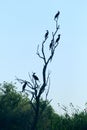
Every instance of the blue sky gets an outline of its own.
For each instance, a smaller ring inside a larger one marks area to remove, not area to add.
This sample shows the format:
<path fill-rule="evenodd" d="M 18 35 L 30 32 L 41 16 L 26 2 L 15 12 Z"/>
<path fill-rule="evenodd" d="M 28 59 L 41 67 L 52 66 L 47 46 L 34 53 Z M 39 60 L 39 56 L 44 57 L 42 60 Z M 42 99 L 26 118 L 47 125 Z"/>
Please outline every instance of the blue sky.
<path fill-rule="evenodd" d="M 86 81 L 87 75 L 87 34 L 87 1 L 85 0 L 76 0 L 71 1 L 67 0 L 66 1 L 62 0 L 50 0 L 46 1 L 46 0 L 42 1 L 38 0 L 37 1 L 33 0 L 32 1 L 26 0 L 2 0 L 4 1 L 0 1 L 0 76 L 0 82 L 6 81 L 8 82 L 13 81 L 14 83 L 15 79 L 15 76 L 26 79 L 28 78 L 28 72 L 32 73 L 32 71 L 35 71 L 39 76 L 40 78 L 41 74 L 41 71 L 42 61 L 37 57 L 36 52 L 37 45 L 41 43 L 43 39 L 45 31 L 47 28 L 50 32 L 50 37 L 52 32 L 55 28 L 55 24 L 53 19 L 55 14 L 59 9 L 60 11 L 60 17 L 59 21 L 60 27 L 59 33 L 61 33 L 61 38 L 60 43 L 55 53 L 53 61 L 49 66 L 49 70 L 51 71 L 51 86 L 49 95 L 49 99 L 53 99 L 52 104 L 57 111 L 57 103 L 65 104 L 66 105 L 70 103 L 71 102 L 75 105 L 83 106 L 87 100 L 87 79 Z"/>

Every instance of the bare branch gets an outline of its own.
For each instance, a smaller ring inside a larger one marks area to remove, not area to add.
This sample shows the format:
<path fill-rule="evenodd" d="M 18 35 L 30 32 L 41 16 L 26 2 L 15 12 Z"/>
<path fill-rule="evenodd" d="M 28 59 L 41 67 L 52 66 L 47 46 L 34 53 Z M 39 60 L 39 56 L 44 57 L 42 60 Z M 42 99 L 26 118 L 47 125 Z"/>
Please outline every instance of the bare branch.
<path fill-rule="evenodd" d="M 58 41 L 55 45 L 55 46 L 54 50 L 59 44 L 59 43 Z"/>
<path fill-rule="evenodd" d="M 46 84 L 48 84 L 48 82 L 50 79 L 50 72 L 48 72 L 48 74 Z"/>
<path fill-rule="evenodd" d="M 37 47 L 37 53 L 36 53 L 40 58 L 45 59 L 40 55 L 39 50 L 39 44 Z"/>
<path fill-rule="evenodd" d="M 46 94 L 46 101 L 49 93 L 50 87 L 50 77 L 49 79 L 49 83 L 48 88 Z"/>
<path fill-rule="evenodd" d="M 32 90 L 33 88 L 33 87 L 35 83 L 34 84 L 34 79 L 31 77 L 29 73 L 28 73 L 30 80 L 32 83 Z"/>
<path fill-rule="evenodd" d="M 28 71 L 28 75 L 31 81 L 32 81 L 32 79 Z"/>
<path fill-rule="evenodd" d="M 42 51 L 42 56 L 40 55 L 39 50 L 39 44 L 37 47 L 37 53 L 36 53 L 39 57 L 39 58 L 43 59 L 45 64 L 46 64 L 46 58 L 44 50 L 44 45 L 46 41 L 48 38 L 48 36 L 46 36 L 44 41 L 42 42 L 41 53 Z"/>
<path fill-rule="evenodd" d="M 46 63 L 46 59 L 44 51 L 44 44 L 46 40 L 44 40 L 42 44 L 42 53 L 44 61 L 45 65 Z"/>

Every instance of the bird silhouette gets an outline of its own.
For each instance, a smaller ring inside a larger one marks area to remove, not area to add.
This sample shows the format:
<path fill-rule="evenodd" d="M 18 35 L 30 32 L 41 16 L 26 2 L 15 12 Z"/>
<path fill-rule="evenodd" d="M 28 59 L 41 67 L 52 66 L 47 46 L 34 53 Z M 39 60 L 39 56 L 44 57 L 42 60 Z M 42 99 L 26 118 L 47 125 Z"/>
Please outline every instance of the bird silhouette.
<path fill-rule="evenodd" d="M 58 19 L 58 17 L 60 13 L 60 11 L 58 11 L 54 18 L 54 20 Z"/>
<path fill-rule="evenodd" d="M 40 79 L 35 75 L 35 73 L 32 74 L 34 75 L 32 75 L 35 81 Z"/>
<path fill-rule="evenodd" d="M 52 47 L 52 41 L 49 46 L 49 49 L 53 48 Z"/>
<path fill-rule="evenodd" d="M 45 35 L 45 41 L 47 39 L 49 32 L 47 29 Z"/>
<path fill-rule="evenodd" d="M 56 44 L 60 39 L 60 35 L 59 33 L 57 40 L 56 38 Z"/>
<path fill-rule="evenodd" d="M 49 46 L 49 50 L 52 49 L 54 40 L 52 38 L 50 45 Z"/>
<path fill-rule="evenodd" d="M 27 84 L 26 80 L 22 87 L 22 91 L 23 93 Z"/>

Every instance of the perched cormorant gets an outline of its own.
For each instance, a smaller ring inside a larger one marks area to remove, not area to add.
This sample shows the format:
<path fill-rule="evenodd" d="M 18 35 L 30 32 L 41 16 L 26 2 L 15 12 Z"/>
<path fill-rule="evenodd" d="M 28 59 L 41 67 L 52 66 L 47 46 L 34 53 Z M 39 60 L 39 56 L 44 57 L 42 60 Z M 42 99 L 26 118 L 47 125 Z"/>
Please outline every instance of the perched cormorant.
<path fill-rule="evenodd" d="M 22 93 L 24 91 L 27 84 L 26 80 L 22 87 Z"/>
<path fill-rule="evenodd" d="M 53 45 L 53 40 L 52 38 L 50 45 L 49 46 L 49 50 L 52 49 Z"/>
<path fill-rule="evenodd" d="M 59 18 L 58 17 L 60 13 L 60 11 L 58 11 L 54 18 L 54 20 Z"/>
<path fill-rule="evenodd" d="M 60 35 L 59 33 L 57 40 L 56 38 L 56 42 L 58 42 L 60 39 Z"/>
<path fill-rule="evenodd" d="M 52 41 L 49 46 L 49 49 L 53 48 L 52 47 Z"/>
<path fill-rule="evenodd" d="M 32 73 L 34 74 L 32 75 L 36 82 L 36 80 L 40 80 L 39 79 L 35 74 L 36 73 Z"/>
<path fill-rule="evenodd" d="M 49 32 L 47 29 L 45 35 L 45 41 L 47 39 Z"/>

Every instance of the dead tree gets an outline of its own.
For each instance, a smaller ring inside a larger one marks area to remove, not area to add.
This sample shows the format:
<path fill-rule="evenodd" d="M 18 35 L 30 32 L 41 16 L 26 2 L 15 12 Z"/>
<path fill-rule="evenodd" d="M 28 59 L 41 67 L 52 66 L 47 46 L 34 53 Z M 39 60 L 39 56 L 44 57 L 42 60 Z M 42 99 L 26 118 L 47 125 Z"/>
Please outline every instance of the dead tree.
<path fill-rule="evenodd" d="M 46 48 L 44 47 L 46 47 L 45 44 L 46 43 L 48 38 L 49 38 L 49 31 L 47 30 L 46 34 L 43 36 L 45 36 L 43 41 L 41 45 L 41 49 L 39 45 L 37 47 L 37 54 L 39 58 L 43 60 L 42 78 L 42 85 L 41 82 L 40 83 L 39 78 L 34 72 L 33 75 L 28 74 L 30 75 L 29 76 L 30 80 L 29 81 L 17 78 L 17 80 L 21 83 L 23 83 L 22 90 L 24 92 L 29 93 L 27 94 L 31 95 L 30 100 L 31 98 L 30 103 L 31 104 L 35 114 L 34 113 L 34 118 L 32 123 L 31 130 L 36 130 L 37 123 L 38 121 L 40 106 L 40 100 L 42 96 L 42 95 L 45 91 L 47 87 L 48 89 L 46 93 L 46 100 L 49 92 L 50 82 L 50 73 L 47 74 L 47 69 L 48 65 L 52 60 L 56 49 L 59 44 L 60 36 L 60 34 L 58 34 L 59 27 L 58 20 L 60 12 L 58 10 L 58 12 L 55 16 L 54 22 L 55 20 L 56 27 L 54 32 L 52 32 L 52 37 L 50 41 L 51 41 L 48 46 L 48 51 L 50 52 L 48 58 L 45 51 Z M 26 86 L 26 90 L 25 88 Z M 36 103 L 33 103 L 34 102 Z"/>

